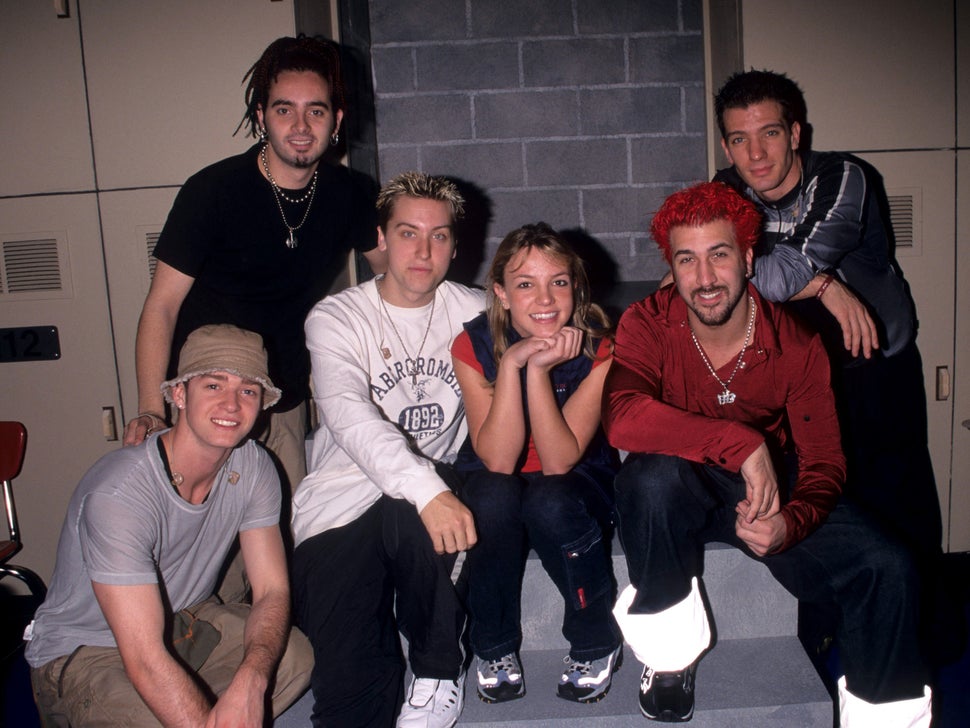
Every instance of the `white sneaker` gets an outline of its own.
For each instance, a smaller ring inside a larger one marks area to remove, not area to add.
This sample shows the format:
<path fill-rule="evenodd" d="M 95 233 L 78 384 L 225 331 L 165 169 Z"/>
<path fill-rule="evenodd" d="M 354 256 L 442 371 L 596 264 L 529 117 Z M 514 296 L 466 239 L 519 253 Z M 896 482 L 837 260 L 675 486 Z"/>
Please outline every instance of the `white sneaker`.
<path fill-rule="evenodd" d="M 408 693 L 408 698 L 401 710 L 397 723 L 397 728 L 450 728 L 456 724 L 463 708 L 465 676 L 464 672 L 457 680 L 438 680 L 430 678 L 413 678 Z"/>

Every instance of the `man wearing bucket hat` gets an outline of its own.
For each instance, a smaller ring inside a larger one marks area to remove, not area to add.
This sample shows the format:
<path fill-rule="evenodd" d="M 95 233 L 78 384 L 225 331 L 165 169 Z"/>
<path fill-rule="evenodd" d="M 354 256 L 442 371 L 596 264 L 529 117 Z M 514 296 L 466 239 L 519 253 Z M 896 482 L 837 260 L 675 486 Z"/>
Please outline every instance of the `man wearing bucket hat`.
<path fill-rule="evenodd" d="M 108 453 L 86 473 L 72 496 L 62 531 L 50 591 L 25 635 L 35 698 L 45 725 L 219 725 L 262 726 L 268 698 L 274 714 L 282 712 L 308 685 L 313 656 L 305 636 L 289 627 L 289 586 L 279 521 L 281 492 L 277 471 L 265 450 L 246 438 L 261 409 L 271 407 L 282 395 L 269 378 L 261 336 L 229 325 L 209 325 L 190 333 L 181 351 L 177 376 L 161 385 L 164 396 L 180 413 L 174 428 L 152 434 L 140 445 Z M 222 604 L 213 594 L 223 561 L 237 535 L 252 588 L 252 605 Z"/>

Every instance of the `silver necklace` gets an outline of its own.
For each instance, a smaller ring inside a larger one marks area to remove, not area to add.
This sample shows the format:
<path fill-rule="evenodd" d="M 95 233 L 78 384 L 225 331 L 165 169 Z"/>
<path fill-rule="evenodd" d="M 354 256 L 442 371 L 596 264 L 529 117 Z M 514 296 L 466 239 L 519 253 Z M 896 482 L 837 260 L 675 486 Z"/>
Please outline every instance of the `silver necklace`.
<path fill-rule="evenodd" d="M 272 188 L 284 225 L 288 231 L 288 237 L 283 241 L 287 248 L 292 249 L 296 248 L 298 243 L 295 232 L 301 228 L 306 221 L 314 199 L 318 175 L 318 169 L 313 172 L 310 188 L 302 197 L 295 199 L 288 197 L 278 185 L 270 172 L 266 156 L 266 144 L 264 144 L 260 152 L 260 156 L 263 168 Z M 292 204 L 299 204 L 309 199 L 306 210 L 299 224 L 292 227 L 287 220 L 282 204 L 282 199 Z"/>
<path fill-rule="evenodd" d="M 376 284 L 378 296 L 383 313 L 387 318 L 393 331 L 406 355 L 407 374 L 412 377 L 412 386 L 417 385 L 418 365 L 418 360 L 421 356 L 431 327 L 435 310 L 436 291 L 432 299 L 430 312 L 426 329 L 416 356 L 412 357 L 389 313 L 382 295 L 380 285 L 381 277 Z M 382 319 L 379 315 L 379 321 L 381 329 L 381 343 L 380 350 L 385 360 L 391 357 L 390 349 L 384 343 Z"/>
<path fill-rule="evenodd" d="M 749 296 L 750 315 L 744 341 L 733 370 L 727 382 L 720 379 L 689 324 L 689 328 L 692 340 L 707 368 L 717 381 L 723 387 L 723 391 L 717 395 L 718 405 L 734 404 L 737 394 L 729 390 L 729 386 L 740 369 L 746 349 L 749 343 L 755 319 L 756 307 L 753 297 Z"/>
<path fill-rule="evenodd" d="M 183 474 L 175 469 L 175 438 L 173 433 L 170 439 L 168 447 L 171 452 L 166 452 L 164 441 L 160 438 L 162 445 L 162 455 L 166 466 L 171 474 L 170 483 L 179 497 L 183 497 L 180 491 L 180 487 L 184 482 L 184 478 Z M 237 471 L 229 470 L 231 459 L 233 453 L 231 452 L 222 468 L 222 472 L 231 486 L 237 484 L 241 476 Z"/>

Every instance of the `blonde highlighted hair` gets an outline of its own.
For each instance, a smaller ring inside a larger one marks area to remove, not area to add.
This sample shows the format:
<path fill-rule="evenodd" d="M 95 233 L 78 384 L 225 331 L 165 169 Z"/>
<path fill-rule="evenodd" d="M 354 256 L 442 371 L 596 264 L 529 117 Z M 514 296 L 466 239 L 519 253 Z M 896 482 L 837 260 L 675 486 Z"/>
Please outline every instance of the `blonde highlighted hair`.
<path fill-rule="evenodd" d="M 409 171 L 398 175 L 383 186 L 378 195 L 376 204 L 379 226 L 386 234 L 386 226 L 392 215 L 396 200 L 403 196 L 418 199 L 426 199 L 448 203 L 451 211 L 452 224 L 462 217 L 464 210 L 464 199 L 454 184 L 446 178 L 433 176 L 421 172 Z"/>

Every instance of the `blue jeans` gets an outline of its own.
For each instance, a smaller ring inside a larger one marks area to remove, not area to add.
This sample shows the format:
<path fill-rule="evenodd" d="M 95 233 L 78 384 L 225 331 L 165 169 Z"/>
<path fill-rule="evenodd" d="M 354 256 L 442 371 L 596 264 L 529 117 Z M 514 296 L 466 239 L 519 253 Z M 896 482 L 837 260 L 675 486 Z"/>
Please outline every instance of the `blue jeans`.
<path fill-rule="evenodd" d="M 565 600 L 562 633 L 569 642 L 572 659 L 591 660 L 606 656 L 623 641 L 611 613 L 615 589 L 609 551 L 603 541 L 612 516 L 612 474 L 604 471 L 601 478 L 574 471 L 566 475 L 545 476 L 540 472 L 508 475 L 479 470 L 468 475 L 459 494 L 474 515 L 479 541 L 468 553 L 468 607 L 471 617 L 470 641 L 476 656 L 494 660 L 521 647 L 520 601 L 522 578 L 530 544 Z"/>
<path fill-rule="evenodd" d="M 856 508 L 842 501 L 817 530 L 786 551 L 757 558 L 735 534 L 735 505 L 746 495 L 741 475 L 672 456 L 639 454 L 628 457 L 616 479 L 617 506 L 620 534 L 632 583 L 638 592 L 629 612 L 649 615 L 661 611 L 684 599 L 690 591 L 692 577 L 700 577 L 703 570 L 703 545 L 718 540 L 735 546 L 766 565 L 776 579 L 797 599 L 812 603 L 836 604 L 842 619 L 836 634 L 849 690 L 872 704 L 919 697 L 929 680 L 917 642 L 919 580 L 909 552 L 870 523 Z"/>

